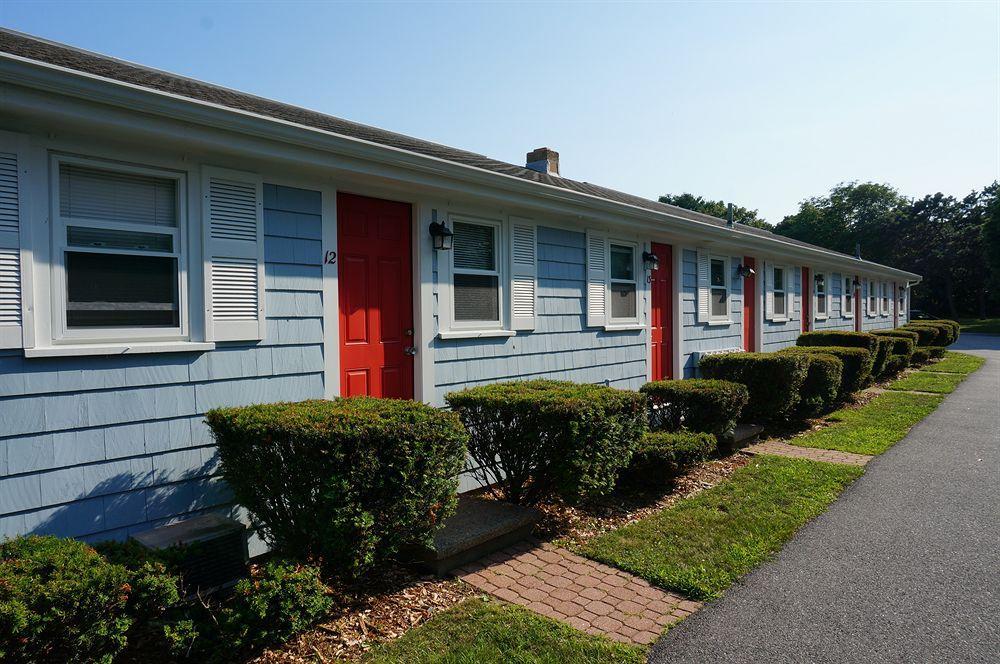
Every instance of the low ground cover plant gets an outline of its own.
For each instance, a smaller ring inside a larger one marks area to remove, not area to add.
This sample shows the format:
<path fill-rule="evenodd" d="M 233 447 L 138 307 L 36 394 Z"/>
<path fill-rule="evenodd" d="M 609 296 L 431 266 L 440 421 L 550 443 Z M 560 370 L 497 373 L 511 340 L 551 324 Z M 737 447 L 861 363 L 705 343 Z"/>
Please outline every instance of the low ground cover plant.
<path fill-rule="evenodd" d="M 623 475 L 623 480 L 644 484 L 663 484 L 687 469 L 711 457 L 718 448 L 716 437 L 711 433 L 687 431 L 672 432 L 658 431 L 648 433 L 644 436 Z"/>
<path fill-rule="evenodd" d="M 886 387 L 891 390 L 896 390 L 926 392 L 938 394 L 949 394 L 966 378 L 966 374 L 958 374 L 922 371 L 917 371 L 893 382 Z"/>
<path fill-rule="evenodd" d="M 145 564 L 133 570 L 108 561 L 91 547 L 81 542 L 49 536 L 24 536 L 0 542 L 0 660 L 9 661 L 111 662 L 126 646 L 127 638 L 133 629 L 158 616 L 178 600 L 177 582 L 160 566 Z"/>
<path fill-rule="evenodd" d="M 719 436 L 730 435 L 750 397 L 747 388 L 742 384 L 723 380 L 688 379 L 646 382 L 639 390 L 648 397 L 650 408 L 650 428 L 657 431 L 675 431 L 686 430 L 696 432 L 706 432 Z"/>
<path fill-rule="evenodd" d="M 779 350 L 779 354 L 805 355 L 810 356 L 815 354 L 830 355 L 840 360 L 842 364 L 841 378 L 837 398 L 842 400 L 863 389 L 870 379 L 874 358 L 870 351 L 862 347 L 812 346 L 793 346 Z"/>
<path fill-rule="evenodd" d="M 500 486 L 505 498 L 516 503 L 531 504 L 554 494 L 571 502 L 606 494 L 613 489 L 619 473 L 626 466 L 648 427 L 646 398 L 643 394 L 602 386 L 545 380 L 536 380 L 485 385 L 447 394 L 446 401 L 461 419 L 469 433 L 469 453 L 479 470 L 480 482 Z"/>
<path fill-rule="evenodd" d="M 390 560 L 402 546 L 429 542 L 434 531 L 455 508 L 458 475 L 464 466 L 467 434 L 455 414 L 410 401 L 353 397 L 340 399 L 216 409 L 206 415 L 218 446 L 222 475 L 232 489 L 237 501 L 252 513 L 255 527 L 275 550 L 288 558 L 319 563 L 328 573 L 344 578 L 356 577 Z"/>
<path fill-rule="evenodd" d="M 737 471 L 729 480 L 634 523 L 592 539 L 581 547 L 585 555 L 639 576 L 654 584 L 696 599 L 715 598 L 732 583 L 772 555 L 805 523 L 825 510 L 843 489 L 863 473 L 861 468 L 851 466 L 772 456 L 756 456 L 749 465 Z"/>
<path fill-rule="evenodd" d="M 439 614 L 423 625 L 411 630 L 398 639 L 375 648 L 363 661 L 368 664 L 499 664 L 536 662 L 550 664 L 642 664 L 646 659 L 645 649 L 581 632 L 565 624 L 539 615 L 521 607 L 493 600 L 469 599 L 455 607 Z"/>
<path fill-rule="evenodd" d="M 753 421 L 772 421 L 784 419 L 794 412 L 800 400 L 800 390 L 807 377 L 809 360 L 801 355 L 774 353 L 729 353 L 705 357 L 700 360 L 699 370 L 705 378 L 724 380 L 743 384 L 747 387 L 749 399 L 744 411 L 744 418 Z"/>

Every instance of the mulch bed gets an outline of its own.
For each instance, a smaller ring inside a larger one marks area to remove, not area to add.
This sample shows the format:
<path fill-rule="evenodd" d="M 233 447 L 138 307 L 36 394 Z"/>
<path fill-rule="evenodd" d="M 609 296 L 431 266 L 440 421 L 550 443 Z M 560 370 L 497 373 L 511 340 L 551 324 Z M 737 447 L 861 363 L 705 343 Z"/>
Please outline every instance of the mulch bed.
<path fill-rule="evenodd" d="M 280 647 L 266 651 L 250 661 L 254 664 L 283 664 L 295 662 L 328 663 L 358 660 L 375 644 L 397 638 L 408 630 L 425 622 L 436 612 L 456 605 L 467 598 L 481 593 L 462 581 L 420 575 L 400 567 L 381 573 L 377 584 L 353 588 L 345 593 L 339 605 L 326 620 Z"/>

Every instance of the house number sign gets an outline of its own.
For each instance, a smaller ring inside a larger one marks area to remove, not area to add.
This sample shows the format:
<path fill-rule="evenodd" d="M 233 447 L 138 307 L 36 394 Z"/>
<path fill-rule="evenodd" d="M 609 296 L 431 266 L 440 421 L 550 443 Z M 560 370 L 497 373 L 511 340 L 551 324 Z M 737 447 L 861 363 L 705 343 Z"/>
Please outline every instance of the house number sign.
<path fill-rule="evenodd" d="M 325 252 L 324 260 L 324 264 L 331 265 L 335 264 L 337 259 L 337 251 L 329 250 Z"/>

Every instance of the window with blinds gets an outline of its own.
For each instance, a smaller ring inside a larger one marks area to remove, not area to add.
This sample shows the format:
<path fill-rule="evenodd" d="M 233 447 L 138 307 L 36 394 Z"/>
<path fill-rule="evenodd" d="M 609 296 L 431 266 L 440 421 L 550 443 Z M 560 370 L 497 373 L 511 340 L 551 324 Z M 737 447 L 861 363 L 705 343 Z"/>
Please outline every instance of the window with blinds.
<path fill-rule="evenodd" d="M 456 221 L 453 225 L 454 238 L 452 256 L 454 320 L 459 323 L 482 323 L 499 325 L 501 320 L 501 307 L 499 243 L 500 226 L 492 223 L 476 223 L 465 221 Z"/>
<path fill-rule="evenodd" d="M 76 337 L 98 334 L 100 330 L 180 331 L 182 317 L 180 280 L 182 263 L 179 204 L 180 175 L 159 175 L 149 170 L 67 158 L 59 163 L 58 192 L 58 222 L 53 229 L 64 276 L 62 321 L 65 334 Z"/>
<path fill-rule="evenodd" d="M 637 286 L 635 262 L 636 247 L 628 245 L 610 244 L 610 270 L 609 287 L 611 320 L 634 320 L 637 316 Z"/>

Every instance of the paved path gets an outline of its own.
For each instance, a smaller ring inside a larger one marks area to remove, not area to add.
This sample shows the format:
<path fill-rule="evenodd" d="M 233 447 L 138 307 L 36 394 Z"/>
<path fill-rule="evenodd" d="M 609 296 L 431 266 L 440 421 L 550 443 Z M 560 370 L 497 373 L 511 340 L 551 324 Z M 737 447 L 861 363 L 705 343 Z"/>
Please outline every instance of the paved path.
<path fill-rule="evenodd" d="M 701 604 L 659 589 L 638 578 L 549 544 L 526 541 L 494 554 L 457 571 L 459 578 L 484 591 L 590 633 L 603 635 L 624 642 L 647 644 L 656 640 L 665 627 L 681 620 L 700 608 Z"/>
<path fill-rule="evenodd" d="M 955 348 L 985 355 L 989 360 L 900 442 L 868 465 L 866 474 L 845 491 L 829 510 L 804 528 L 773 561 L 762 566 L 724 595 L 669 632 L 652 649 L 651 663 L 713 662 L 1000 662 L 1000 392 L 1000 337 L 964 334 Z"/>
<path fill-rule="evenodd" d="M 766 441 L 746 447 L 741 451 L 752 454 L 764 454 L 826 462 L 860 466 L 864 466 L 874 457 L 867 455 L 815 448 L 802 447 L 779 441 Z"/>

